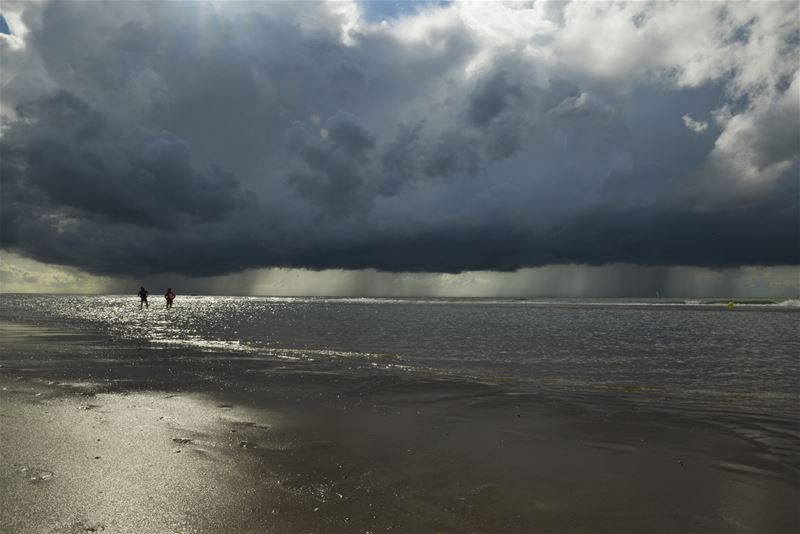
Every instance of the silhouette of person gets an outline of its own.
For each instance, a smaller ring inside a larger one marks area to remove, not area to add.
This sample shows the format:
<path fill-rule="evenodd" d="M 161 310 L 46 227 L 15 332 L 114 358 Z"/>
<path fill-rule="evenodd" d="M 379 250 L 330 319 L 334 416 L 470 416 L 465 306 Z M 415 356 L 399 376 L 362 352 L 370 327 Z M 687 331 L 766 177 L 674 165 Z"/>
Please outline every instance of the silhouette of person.
<path fill-rule="evenodd" d="M 171 288 L 167 288 L 166 292 L 165 292 L 164 296 L 166 300 L 166 307 L 171 309 L 173 301 L 175 299 L 176 295 L 172 290 Z"/>
<path fill-rule="evenodd" d="M 143 306 L 148 307 L 149 307 L 149 305 L 147 300 L 148 294 L 148 292 L 142 285 L 138 294 L 141 300 L 140 305 L 140 310 Z"/>

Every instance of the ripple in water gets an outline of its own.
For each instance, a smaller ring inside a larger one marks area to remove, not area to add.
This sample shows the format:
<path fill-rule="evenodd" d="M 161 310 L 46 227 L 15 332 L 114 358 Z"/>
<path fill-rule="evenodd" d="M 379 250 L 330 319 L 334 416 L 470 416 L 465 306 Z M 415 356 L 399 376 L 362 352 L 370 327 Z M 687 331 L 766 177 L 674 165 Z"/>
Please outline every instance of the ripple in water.
<path fill-rule="evenodd" d="M 405 372 L 462 377 L 549 391 L 586 392 L 605 390 L 619 394 L 678 400 L 687 405 L 738 406 L 768 412 L 798 414 L 795 376 L 800 376 L 800 338 L 800 300 L 740 302 L 731 312 L 723 300 L 688 302 L 682 300 L 480 299 L 350 299 L 179 296 L 170 310 L 155 297 L 149 309 L 139 310 L 136 296 L 60 296 L 1 295 L 0 319 L 102 333 L 114 341 L 154 347 L 185 347 L 237 357 L 280 359 L 291 365 L 294 361 L 338 367 L 339 372 Z"/>

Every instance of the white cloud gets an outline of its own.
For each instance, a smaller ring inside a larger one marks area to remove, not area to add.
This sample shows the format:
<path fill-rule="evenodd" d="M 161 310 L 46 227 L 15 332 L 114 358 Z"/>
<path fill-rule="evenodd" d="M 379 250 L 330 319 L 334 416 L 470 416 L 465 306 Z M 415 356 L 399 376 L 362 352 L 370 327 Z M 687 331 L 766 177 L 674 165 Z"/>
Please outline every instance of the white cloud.
<path fill-rule="evenodd" d="M 708 123 L 705 121 L 697 121 L 691 118 L 689 114 L 684 114 L 682 118 L 685 125 L 688 129 L 696 133 L 701 133 L 708 128 Z"/>
<path fill-rule="evenodd" d="M 800 132 L 798 126 L 800 110 L 800 75 L 795 71 L 790 85 L 784 93 L 774 99 L 763 97 L 757 98 L 749 109 L 734 115 L 727 108 L 720 111 L 717 115 L 725 128 L 716 140 L 714 148 L 709 155 L 706 178 L 714 186 L 722 182 L 726 183 L 729 195 L 737 194 L 749 195 L 768 192 L 772 183 L 796 165 L 800 148 Z"/>

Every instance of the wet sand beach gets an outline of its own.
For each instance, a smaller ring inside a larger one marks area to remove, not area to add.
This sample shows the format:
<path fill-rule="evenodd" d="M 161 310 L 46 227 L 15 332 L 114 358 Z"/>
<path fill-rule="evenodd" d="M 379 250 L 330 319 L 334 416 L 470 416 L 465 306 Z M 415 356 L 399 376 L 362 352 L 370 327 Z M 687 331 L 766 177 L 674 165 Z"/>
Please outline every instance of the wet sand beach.
<path fill-rule="evenodd" d="M 641 533 L 718 532 L 786 533 L 800 531 L 797 420 L 776 415 L 660 409 L 617 395 L 535 395 L 498 384 L 381 371 L 344 374 L 319 362 L 286 362 L 233 354 L 126 345 L 95 336 L 4 323 L 0 375 L 0 531 L 12 533 L 147 532 L 416 532 L 494 532 Z"/>

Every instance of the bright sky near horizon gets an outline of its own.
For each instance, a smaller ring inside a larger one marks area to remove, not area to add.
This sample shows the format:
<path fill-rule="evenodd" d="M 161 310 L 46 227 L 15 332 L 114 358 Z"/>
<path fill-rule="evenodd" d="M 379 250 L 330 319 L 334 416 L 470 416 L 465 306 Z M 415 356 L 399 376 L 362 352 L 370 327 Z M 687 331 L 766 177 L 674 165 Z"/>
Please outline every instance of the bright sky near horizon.
<path fill-rule="evenodd" d="M 44 264 L 15 255 L 4 254 L 0 263 L 0 293 L 63 293 L 134 294 L 142 284 L 157 294 L 169 286 L 185 294 L 243 295 L 271 296 L 464 297 L 761 297 L 792 300 L 800 294 L 798 267 L 747 267 L 717 270 L 694 267 L 666 267 L 658 268 L 615 264 L 604 266 L 563 265 L 526 268 L 513 272 L 470 271 L 456 274 L 436 273 L 389 273 L 372 270 L 335 270 L 312 271 L 301 269 L 267 268 L 220 276 L 193 278 L 172 273 L 134 279 L 91 275 L 74 268 Z"/>
<path fill-rule="evenodd" d="M 255 2 L 34 2 L 7 0 L 0 6 L 0 292 L 128 292 L 142 283 L 185 288 L 183 292 L 286 295 L 597 296 L 796 296 L 800 291 L 800 11 L 797 2 Z"/>

